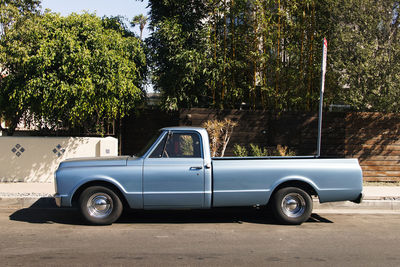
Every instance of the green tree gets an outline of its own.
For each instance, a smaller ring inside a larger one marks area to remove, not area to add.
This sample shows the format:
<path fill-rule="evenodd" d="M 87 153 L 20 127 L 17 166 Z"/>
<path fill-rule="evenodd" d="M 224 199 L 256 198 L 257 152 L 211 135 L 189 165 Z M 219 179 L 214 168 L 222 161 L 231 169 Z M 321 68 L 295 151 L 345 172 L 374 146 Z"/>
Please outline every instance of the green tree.
<path fill-rule="evenodd" d="M 332 102 L 349 104 L 359 110 L 365 110 L 395 112 L 400 111 L 400 71 L 400 37 L 398 33 L 400 23 L 399 12 L 399 2 L 391 0 L 374 1 L 370 0 L 343 0 L 339 1 L 329 1 L 330 14 L 328 23 L 335 26 L 330 29 L 329 61 L 333 80 L 330 85 L 332 96 Z"/>
<path fill-rule="evenodd" d="M 0 0 L 0 39 L 5 35 L 10 27 L 15 23 L 20 20 L 22 20 L 39 14 L 40 0 Z M 4 68 L 4 64 L 0 63 L 0 78 L 7 74 L 7 70 Z"/>
<path fill-rule="evenodd" d="M 153 84 L 155 89 L 161 92 L 163 97 L 163 107 L 166 109 L 176 109 L 179 107 L 189 107 L 201 105 L 204 102 L 208 102 L 208 99 L 203 99 L 209 95 L 205 86 L 206 78 L 206 64 L 207 56 L 205 53 L 205 45 L 204 41 L 206 34 L 201 21 L 205 17 L 203 1 L 198 0 L 194 1 L 148 1 L 151 8 L 150 15 L 150 28 L 154 31 L 147 41 L 150 51 Z"/>
<path fill-rule="evenodd" d="M 11 26 L 18 20 L 22 18 L 26 18 L 39 13 L 40 0 L 1 0 L 0 5 L 0 35 L 4 35 Z"/>
<path fill-rule="evenodd" d="M 8 70 L 9 75 L 0 80 L 0 109 L 1 115 L 12 123 L 8 130 L 11 135 L 22 116 L 31 115 L 40 126 L 41 120 L 53 126 L 70 126 L 95 125 L 105 120 L 109 121 L 124 117 L 142 98 L 143 94 L 142 85 L 146 70 L 145 55 L 138 39 L 127 35 L 124 26 L 116 29 L 117 21 L 103 20 L 94 15 L 88 14 L 79 15 L 73 14 L 67 17 L 62 17 L 57 14 L 47 13 L 42 16 L 32 17 L 12 26 L 0 41 L 0 60 Z"/>
<path fill-rule="evenodd" d="M 131 24 L 134 28 L 137 25 L 139 25 L 140 33 L 140 39 L 142 39 L 142 34 L 146 24 L 147 24 L 147 22 L 148 18 L 142 14 L 135 16 L 131 22 Z"/>
<path fill-rule="evenodd" d="M 316 35 L 315 21 L 311 19 L 299 21 L 301 17 L 312 17 L 315 12 L 315 4 L 314 0 L 300 1 L 261 0 L 254 1 L 242 0 L 224 1 L 220 0 L 202 1 L 149 1 L 151 9 L 150 15 L 153 32 L 149 42 L 152 51 L 153 79 L 155 86 L 164 96 L 165 107 L 184 107 L 208 105 L 217 108 L 230 108 L 237 107 L 244 102 L 254 109 L 259 108 L 277 110 L 306 108 L 307 99 L 318 99 L 318 67 L 315 54 L 320 53 L 320 49 L 316 49 Z M 302 26 L 304 37 L 302 42 L 297 34 Z M 301 71 L 304 77 L 299 77 L 306 82 L 298 83 L 298 75 Z M 299 62 L 307 67 L 300 71 Z"/>
<path fill-rule="evenodd" d="M 326 76 L 325 104 L 337 103 L 348 104 L 359 110 L 400 111 L 399 60 L 400 46 L 398 34 L 399 24 L 399 1 L 391 0 L 376 1 L 368 0 L 319 0 L 230 0 L 154 1 L 150 0 L 150 16 L 153 32 L 149 42 L 152 52 L 153 81 L 156 89 L 163 93 L 165 107 L 172 108 L 199 106 L 209 106 L 220 109 L 236 107 L 244 102 L 248 108 L 278 111 L 317 111 L 320 87 L 322 42 L 324 36 L 328 38 L 328 68 Z"/>

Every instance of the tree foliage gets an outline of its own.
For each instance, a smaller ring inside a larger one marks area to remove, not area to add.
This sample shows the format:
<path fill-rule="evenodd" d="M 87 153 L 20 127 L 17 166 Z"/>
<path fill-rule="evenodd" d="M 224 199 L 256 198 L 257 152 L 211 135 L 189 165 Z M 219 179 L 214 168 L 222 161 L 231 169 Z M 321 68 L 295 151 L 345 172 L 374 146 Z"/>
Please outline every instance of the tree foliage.
<path fill-rule="evenodd" d="M 204 11 L 205 7 L 202 0 L 196 0 L 194 1 L 148 1 L 151 8 L 150 15 L 151 22 L 149 27 L 154 31 L 147 41 L 149 47 L 152 66 L 152 78 L 155 89 L 161 91 L 163 95 L 164 108 L 168 109 L 176 109 L 179 107 L 198 105 L 202 102 L 207 102 L 208 93 L 205 84 L 207 80 L 206 71 L 206 64 L 207 56 L 204 52 L 206 48 L 204 41 L 206 32 L 203 28 L 202 20 L 206 18 Z"/>
<path fill-rule="evenodd" d="M 89 124 L 93 125 L 105 120 L 111 120 L 125 116 L 136 105 L 143 95 L 142 84 L 146 69 L 145 55 L 138 39 L 129 35 L 117 19 L 109 18 L 102 19 L 90 14 L 77 15 L 73 14 L 67 17 L 62 17 L 57 14 L 47 13 L 42 16 L 35 16 L 13 25 L 8 31 L 7 35 L 0 40 L 0 60 L 8 70 L 9 75 L 0 80 L 0 111 L 2 116 L 11 122 L 10 129 L 11 133 L 22 116 L 30 115 L 35 118 L 37 123 L 44 121 L 53 126 L 66 125 L 79 126 Z"/>
<path fill-rule="evenodd" d="M 375 1 L 369 0 L 324 0 L 320 1 L 312 0 L 221 0 L 155 1 L 149 0 L 152 35 L 148 40 L 152 53 L 153 81 L 156 89 L 163 93 L 164 107 L 168 109 L 197 106 L 211 106 L 217 108 L 228 108 L 237 107 L 243 103 L 253 109 L 259 108 L 278 111 L 289 110 L 316 111 L 318 104 L 321 69 L 322 39 L 328 37 L 328 69 L 326 79 L 326 103 L 349 104 L 357 109 L 366 110 L 399 111 L 398 57 L 399 45 L 398 31 L 399 25 L 399 2 L 392 0 Z"/>
<path fill-rule="evenodd" d="M 0 0 L 0 36 L 6 34 L 7 30 L 18 20 L 36 15 L 39 13 L 40 0 Z"/>
<path fill-rule="evenodd" d="M 360 110 L 376 110 L 390 112 L 400 112 L 400 39 L 398 33 L 400 21 L 399 14 L 399 2 L 390 0 L 375 1 L 369 0 L 343 0 L 341 1 L 332 1 L 329 6 L 332 11 L 329 19 L 329 23 L 338 27 L 331 27 L 331 50 L 329 59 L 332 67 L 333 84 L 331 84 L 331 92 L 335 94 L 334 99 L 350 105 Z"/>

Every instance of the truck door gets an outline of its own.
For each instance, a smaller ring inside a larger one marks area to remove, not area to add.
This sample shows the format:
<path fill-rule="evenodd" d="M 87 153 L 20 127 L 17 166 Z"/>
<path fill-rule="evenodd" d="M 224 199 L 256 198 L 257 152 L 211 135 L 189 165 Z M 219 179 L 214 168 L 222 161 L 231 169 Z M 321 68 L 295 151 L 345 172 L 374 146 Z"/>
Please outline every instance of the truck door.
<path fill-rule="evenodd" d="M 199 208 L 203 207 L 204 203 L 204 190 L 205 186 L 204 179 L 204 161 L 202 151 L 201 137 L 196 131 L 170 131 L 144 161 L 143 174 L 143 195 L 144 207 L 149 209 L 154 208 L 182 207 Z"/>

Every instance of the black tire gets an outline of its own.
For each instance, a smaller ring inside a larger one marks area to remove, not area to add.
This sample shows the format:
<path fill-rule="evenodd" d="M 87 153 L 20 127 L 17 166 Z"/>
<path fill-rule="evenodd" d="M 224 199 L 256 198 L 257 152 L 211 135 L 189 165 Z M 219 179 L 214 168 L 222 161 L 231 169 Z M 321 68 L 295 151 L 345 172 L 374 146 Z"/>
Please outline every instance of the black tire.
<path fill-rule="evenodd" d="M 117 220 L 120 216 L 123 210 L 123 205 L 120 199 L 116 193 L 112 190 L 106 187 L 100 186 L 93 186 L 89 187 L 83 191 L 79 198 L 79 205 L 81 213 L 83 217 L 88 223 L 96 225 L 107 225 L 111 224 Z"/>
<path fill-rule="evenodd" d="M 313 207 L 312 199 L 310 195 L 302 189 L 294 187 L 287 187 L 279 189 L 273 196 L 272 208 L 276 218 L 280 223 L 292 225 L 298 225 L 308 220 L 311 215 Z"/>

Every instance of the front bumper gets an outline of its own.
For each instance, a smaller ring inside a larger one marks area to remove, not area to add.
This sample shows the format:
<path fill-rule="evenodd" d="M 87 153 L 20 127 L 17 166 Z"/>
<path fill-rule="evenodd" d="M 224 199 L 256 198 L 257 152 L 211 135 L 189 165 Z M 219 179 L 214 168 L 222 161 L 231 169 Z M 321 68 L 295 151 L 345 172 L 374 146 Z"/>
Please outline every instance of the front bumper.
<path fill-rule="evenodd" d="M 59 207 L 61 207 L 61 196 L 60 196 L 57 194 L 56 194 L 52 197 L 54 197 L 56 205 Z"/>
<path fill-rule="evenodd" d="M 59 207 L 63 206 L 62 205 L 62 196 L 58 194 L 56 194 L 52 197 L 54 197 L 56 205 Z"/>

